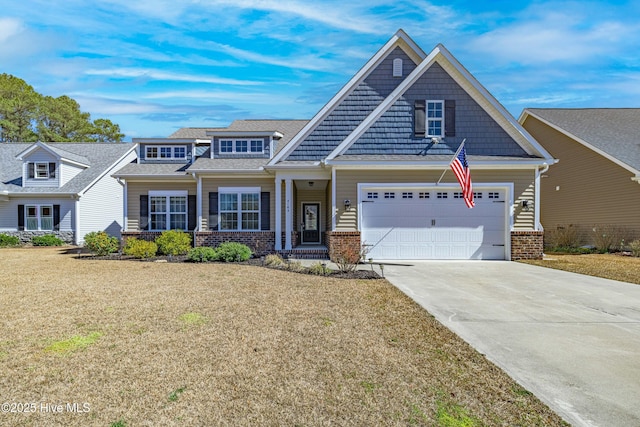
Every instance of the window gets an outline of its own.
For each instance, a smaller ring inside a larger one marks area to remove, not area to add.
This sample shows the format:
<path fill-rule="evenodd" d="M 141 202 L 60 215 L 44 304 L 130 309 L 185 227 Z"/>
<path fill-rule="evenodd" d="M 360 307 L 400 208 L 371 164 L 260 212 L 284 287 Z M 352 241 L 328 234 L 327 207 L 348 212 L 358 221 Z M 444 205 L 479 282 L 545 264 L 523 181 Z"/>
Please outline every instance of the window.
<path fill-rule="evenodd" d="M 370 199 L 378 199 L 378 192 L 368 192 L 367 194 L 367 198 Z"/>
<path fill-rule="evenodd" d="M 489 192 L 488 194 L 488 198 L 491 199 L 499 199 L 500 197 L 498 192 Z"/>
<path fill-rule="evenodd" d="M 150 215 L 150 226 L 151 230 L 187 230 L 187 197 L 186 193 L 180 192 L 173 193 L 169 192 L 165 194 L 155 194 L 151 193 L 149 199 L 150 207 L 149 211 Z"/>
<path fill-rule="evenodd" d="M 429 199 L 430 197 L 430 193 L 428 192 L 419 192 L 419 198 L 422 199 Z"/>
<path fill-rule="evenodd" d="M 236 146 L 235 147 L 235 151 L 239 153 L 244 153 L 248 152 L 248 141 L 246 140 L 239 140 L 235 142 Z"/>
<path fill-rule="evenodd" d="M 440 199 L 446 199 L 448 198 L 448 194 L 445 192 L 437 192 L 437 198 Z"/>
<path fill-rule="evenodd" d="M 453 195 L 454 199 L 462 199 L 463 197 L 462 193 L 460 192 L 454 192 Z"/>
<path fill-rule="evenodd" d="M 231 140 L 220 140 L 220 152 L 223 153 L 229 153 L 233 152 L 233 141 Z"/>
<path fill-rule="evenodd" d="M 251 188 L 243 189 L 221 188 L 219 198 L 220 230 L 260 230 L 260 190 Z"/>
<path fill-rule="evenodd" d="M 413 199 L 413 193 L 411 192 L 403 192 L 402 194 L 402 198 L 405 199 Z"/>
<path fill-rule="evenodd" d="M 251 140 L 251 142 L 250 151 L 253 153 L 262 153 L 263 151 L 263 140 Z"/>
<path fill-rule="evenodd" d="M 473 193 L 474 195 L 474 199 L 481 199 L 483 197 L 483 193 L 481 192 L 475 192 Z"/>
<path fill-rule="evenodd" d="M 49 164 L 47 163 L 35 163 L 35 178 L 38 179 L 48 179 L 49 177 Z"/>
<path fill-rule="evenodd" d="M 186 159 L 186 147 L 182 146 L 146 146 L 146 159 Z"/>
<path fill-rule="evenodd" d="M 395 197 L 395 193 L 393 192 L 385 192 L 384 194 L 384 198 L 387 199 L 394 199 Z"/>
<path fill-rule="evenodd" d="M 427 101 L 427 137 L 440 137 L 444 136 L 444 101 Z"/>
<path fill-rule="evenodd" d="M 264 153 L 264 140 L 260 139 L 256 139 L 254 140 L 220 140 L 220 153 Z"/>
<path fill-rule="evenodd" d="M 34 205 L 28 205 L 25 207 L 26 223 L 26 230 L 54 230 L 53 206 L 49 205 L 44 205 L 40 206 Z"/>

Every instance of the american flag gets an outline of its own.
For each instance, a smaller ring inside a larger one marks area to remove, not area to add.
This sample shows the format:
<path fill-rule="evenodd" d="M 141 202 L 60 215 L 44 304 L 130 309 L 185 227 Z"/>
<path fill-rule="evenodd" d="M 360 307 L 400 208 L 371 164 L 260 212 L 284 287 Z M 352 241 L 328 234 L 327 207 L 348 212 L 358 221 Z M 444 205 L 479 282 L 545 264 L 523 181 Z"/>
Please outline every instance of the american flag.
<path fill-rule="evenodd" d="M 463 141 L 457 155 L 453 159 L 450 166 L 461 186 L 463 198 L 468 208 L 472 208 L 476 205 L 473 200 L 473 194 L 470 170 L 466 158 L 466 152 Z"/>

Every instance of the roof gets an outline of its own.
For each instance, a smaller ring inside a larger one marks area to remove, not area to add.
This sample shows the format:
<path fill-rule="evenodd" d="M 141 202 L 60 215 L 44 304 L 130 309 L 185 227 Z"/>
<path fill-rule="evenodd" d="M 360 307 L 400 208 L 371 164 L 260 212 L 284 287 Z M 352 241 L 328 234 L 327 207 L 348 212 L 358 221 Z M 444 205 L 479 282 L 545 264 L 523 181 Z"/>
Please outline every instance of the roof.
<path fill-rule="evenodd" d="M 552 157 L 521 125 L 453 56 L 442 44 L 437 45 L 428 55 L 418 48 L 405 31 L 399 30 L 314 117 L 305 127 L 269 164 L 274 165 L 292 160 L 331 160 L 346 154 L 383 154 L 384 150 L 406 155 L 418 145 L 413 137 L 409 136 L 411 148 L 399 153 L 399 140 L 413 133 L 405 131 L 411 127 L 411 120 L 406 120 L 411 114 L 411 98 L 424 94 L 425 84 L 431 89 L 445 92 L 455 85 L 463 91 L 478 112 L 473 111 L 475 122 L 469 120 L 469 127 L 478 122 L 493 124 L 492 135 L 481 141 L 485 129 L 475 130 L 476 141 L 468 141 L 470 154 L 473 150 L 479 155 L 490 155 L 519 157 L 526 161 L 535 158 L 545 161 L 553 161 Z M 393 57 L 403 59 L 407 66 L 406 75 L 392 83 L 389 77 Z M 444 138 L 452 155 L 465 135 Z M 447 74 L 452 84 L 433 81 L 432 76 L 424 77 L 429 73 L 438 72 Z M 386 70 L 387 76 L 384 82 L 378 74 L 380 70 Z M 432 153 L 438 156 L 445 144 Z M 461 110 L 468 112 L 468 105 L 461 105 Z M 389 149 L 382 148 L 390 143 L 394 147 Z M 500 135 L 500 141 L 496 142 L 496 135 Z M 398 133 L 399 122 L 403 129 Z M 430 99 L 444 99 L 436 96 Z"/>
<path fill-rule="evenodd" d="M 22 187 L 22 181 L 23 161 L 17 157 L 35 144 L 33 143 L 0 143 L 0 191 L 5 191 L 11 193 L 48 193 L 79 194 L 130 151 L 134 149 L 134 145 L 127 143 L 51 143 L 43 144 L 61 157 L 82 163 L 89 166 L 60 188 L 56 187 Z"/>
<path fill-rule="evenodd" d="M 546 109 L 529 108 L 524 110 L 519 121 L 524 124 L 527 114 L 535 117 L 593 150 L 599 152 L 617 163 L 622 163 L 634 169 L 636 174 L 640 169 L 640 108 L 626 108 Z"/>

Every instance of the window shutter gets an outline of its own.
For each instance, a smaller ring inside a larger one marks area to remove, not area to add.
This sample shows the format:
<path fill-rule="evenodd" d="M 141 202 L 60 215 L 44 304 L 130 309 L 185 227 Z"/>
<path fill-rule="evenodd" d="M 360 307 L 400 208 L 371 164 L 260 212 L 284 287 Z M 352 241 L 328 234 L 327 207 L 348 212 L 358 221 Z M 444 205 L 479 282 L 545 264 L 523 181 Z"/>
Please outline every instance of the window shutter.
<path fill-rule="evenodd" d="M 32 179 L 35 178 L 35 164 L 33 163 L 29 163 L 27 164 L 28 168 L 28 178 Z"/>
<path fill-rule="evenodd" d="M 23 231 L 25 228 L 24 224 L 25 220 L 25 206 L 23 205 L 18 205 L 18 230 Z"/>
<path fill-rule="evenodd" d="M 149 202 L 148 195 L 140 195 L 140 211 L 139 230 L 147 230 L 149 226 L 149 208 L 148 204 Z"/>
<path fill-rule="evenodd" d="M 209 219 L 208 224 L 210 230 L 218 230 L 218 192 L 209 192 Z"/>
<path fill-rule="evenodd" d="M 188 195 L 188 229 L 191 231 L 195 230 L 197 226 L 197 217 L 196 196 L 194 195 Z"/>
<path fill-rule="evenodd" d="M 261 230 L 270 230 L 270 192 L 261 192 L 261 203 L 260 201 L 261 217 L 260 219 L 261 223 Z"/>
<path fill-rule="evenodd" d="M 424 138 L 426 134 L 426 100 L 416 100 L 414 104 L 414 133 L 415 137 L 419 137 Z"/>
<path fill-rule="evenodd" d="M 49 164 L 49 177 L 52 178 L 56 178 L 56 163 L 52 162 L 50 163 Z"/>
<path fill-rule="evenodd" d="M 445 115 L 444 119 L 445 123 L 445 136 L 449 136 L 453 137 L 456 134 L 455 129 L 455 100 L 445 100 Z"/>
<path fill-rule="evenodd" d="M 60 205 L 53 205 L 53 222 L 54 230 L 58 231 L 59 229 L 60 231 Z"/>

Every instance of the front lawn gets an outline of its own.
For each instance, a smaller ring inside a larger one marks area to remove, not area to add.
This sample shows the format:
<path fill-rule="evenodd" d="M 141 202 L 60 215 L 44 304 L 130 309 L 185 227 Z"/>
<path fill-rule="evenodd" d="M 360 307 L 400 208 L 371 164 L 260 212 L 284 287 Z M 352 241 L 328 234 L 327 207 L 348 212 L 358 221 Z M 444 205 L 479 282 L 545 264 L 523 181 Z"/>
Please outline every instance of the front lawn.
<path fill-rule="evenodd" d="M 0 331 L 0 397 L 13 409 L 31 413 L 0 413 L 0 425 L 120 426 L 161 425 L 236 425 L 491 426 L 565 425 L 552 411 L 385 280 L 349 280 L 299 274 L 247 265 L 135 262 L 76 259 L 59 248 L 0 249 Z"/>
<path fill-rule="evenodd" d="M 558 269 L 582 274 L 637 284 L 640 284 L 640 258 L 620 255 L 616 254 L 594 254 L 572 255 L 562 255 L 550 254 L 542 260 L 527 260 L 522 262 L 529 264 Z"/>

